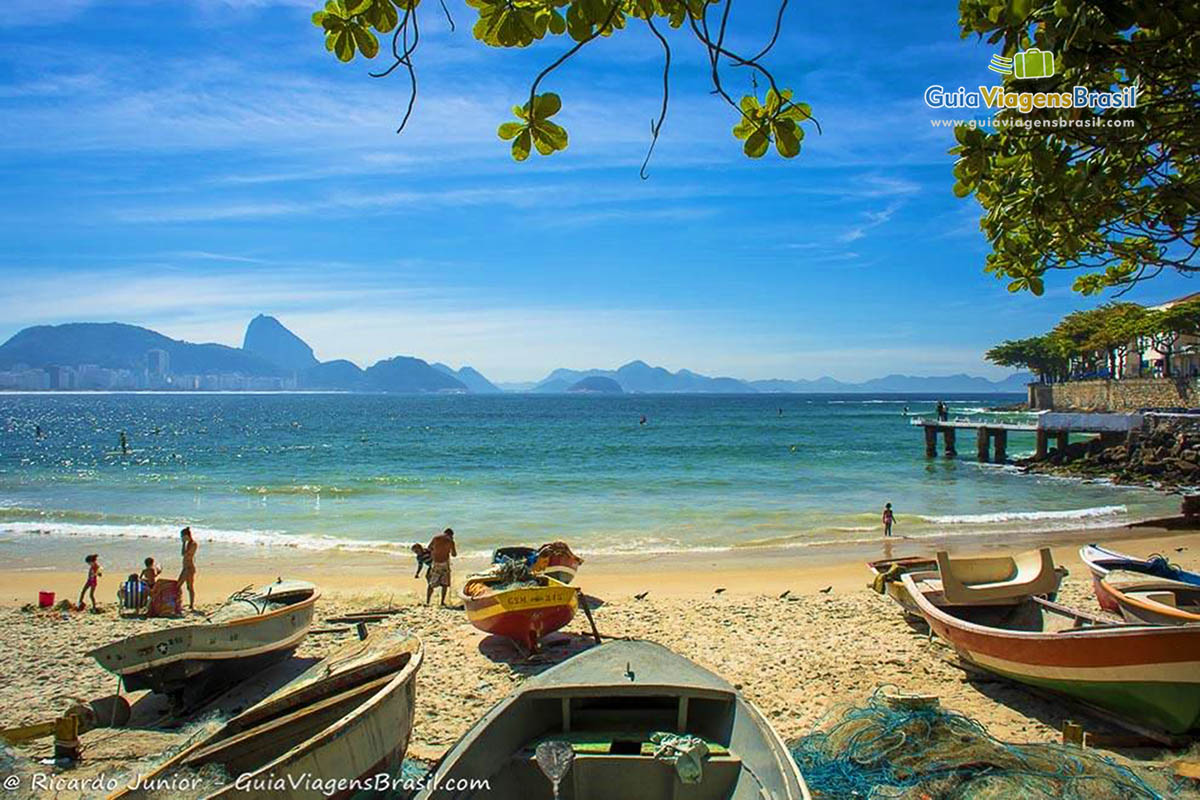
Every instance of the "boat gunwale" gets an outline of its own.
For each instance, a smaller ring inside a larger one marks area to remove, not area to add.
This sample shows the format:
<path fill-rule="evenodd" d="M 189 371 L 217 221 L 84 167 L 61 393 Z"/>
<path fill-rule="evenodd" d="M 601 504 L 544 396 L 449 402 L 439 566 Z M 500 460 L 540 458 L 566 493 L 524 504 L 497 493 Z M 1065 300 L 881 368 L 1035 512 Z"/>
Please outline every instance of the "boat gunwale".
<path fill-rule="evenodd" d="M 315 603 L 321 596 L 319 591 L 306 599 L 263 614 L 214 623 L 206 622 L 168 627 L 136 634 L 89 651 L 85 654 L 100 663 L 102 653 L 111 653 L 132 644 L 151 648 L 155 640 L 168 635 L 178 635 L 184 632 L 190 637 L 196 633 L 252 623 L 263 623 L 285 613 L 312 610 L 308 626 L 286 639 L 262 647 L 223 651 L 196 652 L 188 650 L 145 661 L 120 669 L 110 669 L 101 662 L 102 667 L 111 672 L 123 676 L 131 672 L 139 672 L 188 659 L 207 661 L 219 661 L 261 654 L 280 649 L 279 645 L 286 645 L 298 637 L 301 642 L 307 635 L 315 616 Z"/>
<path fill-rule="evenodd" d="M 1181 623 L 1200 622 L 1200 613 L 1188 612 L 1166 604 L 1128 594 L 1129 591 L 1139 591 L 1154 585 L 1164 583 L 1181 583 L 1165 579 L 1153 580 L 1153 576 L 1149 576 L 1151 580 L 1117 586 L 1105 579 L 1101 579 L 1105 589 L 1113 595 L 1119 605 L 1127 604 L 1141 610 L 1180 621 Z M 1182 586 L 1200 592 L 1200 587 L 1188 584 L 1182 584 Z"/>
<path fill-rule="evenodd" d="M 947 612 L 930 601 L 916 584 L 913 572 L 900 576 L 926 620 L 930 614 L 945 626 L 973 634 L 1024 641 L 1062 641 L 1068 631 L 1047 632 L 1043 631 L 1024 631 L 986 625 L 963 619 Z M 1085 627 L 1069 631 L 1071 638 L 1083 637 L 1101 639 L 1123 639 L 1133 635 L 1200 636 L 1200 627 L 1155 625 L 1146 623 L 1114 622 L 1114 627 L 1090 629 Z"/>
<path fill-rule="evenodd" d="M 252 772 L 246 773 L 248 777 L 258 776 L 266 770 L 311 753 L 319 744 L 336 738 L 359 717 L 376 706 L 410 680 L 415 680 L 416 673 L 423 661 L 424 655 L 424 641 L 418 636 L 409 632 L 405 638 L 415 644 L 411 658 L 388 683 L 380 688 L 357 707 L 329 725 Z M 230 728 L 237 719 L 253 710 L 256 705 L 229 719 L 210 735 L 177 753 L 154 770 L 143 777 L 142 781 L 151 781 L 168 771 L 182 766 L 185 761 Z M 230 782 L 203 796 L 203 800 L 221 795 L 234 786 Z M 108 796 L 107 800 L 117 800 L 130 794 L 128 788 L 124 788 Z"/>

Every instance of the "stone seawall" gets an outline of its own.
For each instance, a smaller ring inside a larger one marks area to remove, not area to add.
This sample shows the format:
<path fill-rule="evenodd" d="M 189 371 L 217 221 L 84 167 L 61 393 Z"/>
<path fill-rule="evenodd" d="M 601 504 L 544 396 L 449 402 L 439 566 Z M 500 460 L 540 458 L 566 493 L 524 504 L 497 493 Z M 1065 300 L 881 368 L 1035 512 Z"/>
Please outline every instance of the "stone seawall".
<path fill-rule="evenodd" d="M 1076 381 L 1054 384 L 1030 384 L 1029 389 L 1029 403 L 1031 408 L 1038 410 L 1069 410 L 1129 412 L 1147 409 L 1194 408 L 1200 407 L 1200 382 L 1192 378 L 1129 378 L 1121 380 L 1098 380 Z"/>

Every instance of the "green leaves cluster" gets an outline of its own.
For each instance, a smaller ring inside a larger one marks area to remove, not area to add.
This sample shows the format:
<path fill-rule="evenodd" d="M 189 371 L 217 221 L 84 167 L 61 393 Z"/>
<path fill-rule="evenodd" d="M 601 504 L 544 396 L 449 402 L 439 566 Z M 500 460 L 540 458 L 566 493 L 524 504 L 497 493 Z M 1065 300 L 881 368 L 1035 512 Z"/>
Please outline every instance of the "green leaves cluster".
<path fill-rule="evenodd" d="M 527 160 L 533 147 L 542 155 L 550 155 L 556 151 L 565 150 L 568 144 L 568 135 L 565 129 L 550 120 L 562 107 L 561 100 L 556 93 L 544 93 L 533 98 L 532 105 L 528 102 L 523 106 L 513 106 L 513 113 L 519 120 L 503 123 L 498 130 L 499 137 L 504 140 L 512 140 L 512 156 L 517 162 Z"/>
<path fill-rule="evenodd" d="M 1074 290 L 1091 295 L 1153 276 L 1168 268 L 1189 273 L 1200 269 L 1200 160 L 1195 157 L 1200 120 L 1200 84 L 1196 80 L 1200 51 L 1200 6 L 1193 0 L 959 0 L 961 35 L 976 35 L 998 45 L 1006 56 L 1033 46 L 1054 53 L 1057 75 L 1046 79 L 1014 82 L 1008 89 L 1022 91 L 1070 91 L 1074 85 L 1107 92 L 1138 84 L 1137 107 L 1129 109 L 1036 109 L 1026 114 L 1007 109 L 998 117 L 1041 122 L 1043 126 L 1005 126 L 989 132 L 963 127 L 956 130 L 955 195 L 976 197 L 984 212 L 979 224 L 992 246 L 985 269 L 1008 283 L 1010 290 L 1043 293 L 1045 274 L 1053 270 L 1075 271 Z"/>
<path fill-rule="evenodd" d="M 733 129 L 734 136 L 745 142 L 743 149 L 745 154 L 752 158 L 760 158 L 766 153 L 772 141 L 781 157 L 792 158 L 799 154 L 804 133 L 799 123 L 811 118 L 811 107 L 805 103 L 795 103 L 791 101 L 792 93 L 789 89 L 778 93 L 771 88 L 766 95 L 765 102 L 761 104 L 756 96 L 746 96 L 739 102 L 743 118 Z"/>
<path fill-rule="evenodd" d="M 313 23 L 324 31 L 326 49 L 334 53 L 343 62 L 351 62 L 357 50 L 369 59 L 374 58 L 379 52 L 379 41 L 372 29 L 384 34 L 395 29 L 399 21 L 397 7 L 408 10 L 416 6 L 421 0 L 328 0 L 323 10 L 315 12 L 312 16 Z"/>
<path fill-rule="evenodd" d="M 474 38 L 488 47 L 525 48 L 550 37 L 565 37 L 575 44 L 538 76 L 531 89 L 532 103 L 513 108 L 518 121 L 502 123 L 498 131 L 500 138 L 511 142 L 513 159 L 524 162 L 533 150 L 547 156 L 567 148 L 567 130 L 548 119 L 559 111 L 563 103 L 556 93 L 537 93 L 540 82 L 586 44 L 609 37 L 633 24 L 645 24 L 664 48 L 664 86 L 662 111 L 650 130 L 656 139 L 666 116 L 671 46 L 654 25 L 657 20 L 677 29 L 689 28 L 707 52 L 715 93 L 735 109 L 740 118 L 733 135 L 744 142 L 743 152 L 754 159 L 763 156 L 773 143 L 778 153 L 788 159 L 797 156 L 804 133 L 800 123 L 812 119 L 809 105 L 792 101 L 790 90 L 776 90 L 773 76 L 758 62 L 778 37 L 778 30 L 765 51 L 747 60 L 729 52 L 725 34 L 726 14 L 718 22 L 705 19 L 710 7 L 720 6 L 720 0 L 465 0 L 477 15 L 472 30 Z M 371 60 L 380 52 L 380 34 L 391 34 L 394 63 L 373 76 L 383 77 L 402 65 L 410 76 L 415 99 L 416 79 L 411 56 L 418 40 L 416 23 L 419 0 L 330 0 L 311 19 L 324 32 L 326 48 L 343 62 L 352 61 L 357 53 Z M 763 101 L 750 94 L 737 103 L 721 87 L 720 65 L 747 67 L 772 85 Z M 710 23 L 719 26 L 710 33 Z"/>

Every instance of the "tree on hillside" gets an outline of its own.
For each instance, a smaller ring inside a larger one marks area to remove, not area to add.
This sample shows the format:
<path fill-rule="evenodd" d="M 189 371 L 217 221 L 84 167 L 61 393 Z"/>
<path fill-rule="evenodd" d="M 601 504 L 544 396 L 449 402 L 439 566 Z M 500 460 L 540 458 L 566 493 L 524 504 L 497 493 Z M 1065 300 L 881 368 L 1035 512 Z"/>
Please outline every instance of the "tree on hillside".
<path fill-rule="evenodd" d="M 1000 46 L 1006 57 L 1033 46 L 1053 54 L 1056 72 L 1052 77 L 1008 82 L 1008 90 L 1069 92 L 1075 86 L 1105 92 L 1137 85 L 1136 107 L 1096 113 L 1089 109 L 1002 110 L 999 120 L 1044 121 L 1054 127 L 1003 126 L 992 132 L 964 127 L 956 129 L 955 195 L 975 197 L 985 210 L 980 225 L 992 245 L 985 270 L 1008 281 L 1008 289 L 1043 294 L 1045 273 L 1055 270 L 1077 271 L 1073 289 L 1086 294 L 1129 285 L 1167 270 L 1200 271 L 1200 158 L 1197 151 L 1200 140 L 1200 5 L 1194 0 L 959 0 L 961 35 L 976 35 Z M 1114 121 L 1128 121 L 1129 127 L 1115 126 Z"/>
<path fill-rule="evenodd" d="M 788 0 L 780 0 L 772 34 L 757 53 L 741 54 L 734 51 L 729 23 L 732 0 L 466 0 L 476 16 L 471 35 L 485 46 L 522 49 L 548 38 L 563 41 L 565 49 L 533 79 L 523 104 L 512 107 L 515 119 L 499 125 L 498 137 L 511 143 L 512 158 L 522 162 L 534 151 L 548 156 L 568 147 L 568 131 L 550 119 L 560 111 L 563 102 L 554 92 L 541 92 L 543 81 L 583 48 L 634 26 L 644 26 L 662 50 L 661 108 L 650 126 L 650 140 L 642 177 L 668 113 L 672 51 L 667 28 L 684 29 L 703 49 L 713 92 L 736 113 L 733 135 L 743 142 L 743 153 L 752 158 L 762 157 L 772 145 L 781 156 L 790 159 L 799 153 L 804 133 L 801 123 L 813 120 L 809 105 L 793 100 L 791 91 L 780 87 L 763 61 L 778 40 Z M 418 90 L 414 56 L 419 43 L 421 0 L 328 0 L 312 21 L 324 32 L 326 49 L 346 63 L 359 54 L 370 60 L 381 52 L 379 35 L 387 40 L 387 64 L 372 77 L 385 77 L 399 70 L 409 78 L 409 98 L 398 131 L 403 130 L 412 113 Z M 735 100 L 725 84 L 725 68 L 737 67 L 751 78 L 756 91 Z M 454 21 L 443 0 L 440 7 L 453 31 Z"/>
<path fill-rule="evenodd" d="M 990 349 L 984 356 L 987 360 L 1000 366 L 1022 369 L 1028 369 L 1036 375 L 1041 383 L 1055 382 L 1067 378 L 1068 361 L 1061 342 L 1050 335 L 1044 335 L 1022 339 L 1006 341 Z"/>
<path fill-rule="evenodd" d="M 1188 300 L 1163 309 L 1150 311 L 1146 320 L 1145 329 L 1153 348 L 1163 356 L 1163 376 L 1168 377 L 1172 376 L 1171 359 L 1181 338 L 1185 336 L 1194 337 L 1200 336 L 1200 300 Z"/>

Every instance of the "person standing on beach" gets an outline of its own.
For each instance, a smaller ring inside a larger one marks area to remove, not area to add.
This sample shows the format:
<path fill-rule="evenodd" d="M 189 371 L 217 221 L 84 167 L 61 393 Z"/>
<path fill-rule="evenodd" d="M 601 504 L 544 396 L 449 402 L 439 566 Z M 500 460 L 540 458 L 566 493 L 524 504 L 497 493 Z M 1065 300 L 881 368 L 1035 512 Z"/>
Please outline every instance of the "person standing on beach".
<path fill-rule="evenodd" d="M 885 506 L 882 515 L 882 521 L 884 528 L 884 533 L 885 537 L 891 537 L 894 520 L 894 514 L 892 509 L 892 505 L 889 501 Z"/>
<path fill-rule="evenodd" d="M 427 583 L 426 606 L 430 604 L 433 592 L 435 587 L 441 587 L 441 595 L 440 604 L 445 607 L 447 592 L 451 582 L 450 558 L 457 555 L 454 538 L 454 531 L 450 528 L 446 528 L 443 532 L 432 539 L 428 547 L 431 559 L 426 575 Z"/>
<path fill-rule="evenodd" d="M 102 573 L 98 554 L 90 554 L 85 557 L 85 562 L 89 568 L 87 578 L 79 597 L 77 609 L 81 611 L 85 608 L 84 600 L 85 596 L 89 594 L 93 612 L 98 612 L 95 596 L 95 592 L 98 582 L 98 578 Z"/>
<path fill-rule="evenodd" d="M 194 581 L 196 573 L 195 556 L 198 546 L 193 537 L 190 527 L 186 527 L 180 531 L 182 543 L 181 552 L 183 565 L 178 579 L 179 585 L 187 587 L 189 598 L 189 611 L 194 611 L 194 602 L 195 596 Z"/>

